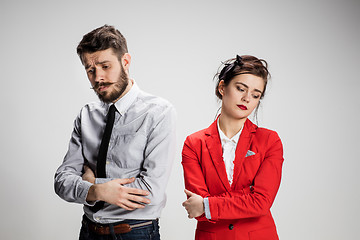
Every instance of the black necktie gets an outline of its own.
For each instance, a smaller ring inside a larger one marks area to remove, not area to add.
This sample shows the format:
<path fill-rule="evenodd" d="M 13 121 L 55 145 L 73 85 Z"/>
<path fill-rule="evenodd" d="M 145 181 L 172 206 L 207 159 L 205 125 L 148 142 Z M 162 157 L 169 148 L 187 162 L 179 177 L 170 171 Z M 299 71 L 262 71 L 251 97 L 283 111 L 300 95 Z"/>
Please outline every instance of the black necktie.
<path fill-rule="evenodd" d="M 112 130 L 114 124 L 116 107 L 112 104 L 110 107 L 107 117 L 107 121 L 105 129 L 102 140 L 100 146 L 98 155 L 97 164 L 96 177 L 101 178 L 106 178 L 106 160 L 108 148 Z M 95 206 L 91 207 L 92 212 L 96 212 L 99 210 L 103 207 L 104 203 L 103 201 L 100 201 L 95 204 Z"/>

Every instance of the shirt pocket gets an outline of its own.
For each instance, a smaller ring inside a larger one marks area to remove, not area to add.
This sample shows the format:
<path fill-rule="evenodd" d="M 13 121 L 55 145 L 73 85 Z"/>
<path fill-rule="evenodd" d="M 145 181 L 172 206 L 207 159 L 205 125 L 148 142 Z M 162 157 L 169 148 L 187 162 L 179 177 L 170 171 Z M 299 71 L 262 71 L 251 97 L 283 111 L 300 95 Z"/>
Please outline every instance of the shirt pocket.
<path fill-rule="evenodd" d="M 118 167 L 123 168 L 127 168 L 131 169 L 134 168 L 139 169 L 139 166 L 141 166 L 144 160 L 144 151 L 146 147 L 147 137 L 144 133 L 132 131 L 122 132 L 116 135 L 112 151 L 112 160 Z"/>

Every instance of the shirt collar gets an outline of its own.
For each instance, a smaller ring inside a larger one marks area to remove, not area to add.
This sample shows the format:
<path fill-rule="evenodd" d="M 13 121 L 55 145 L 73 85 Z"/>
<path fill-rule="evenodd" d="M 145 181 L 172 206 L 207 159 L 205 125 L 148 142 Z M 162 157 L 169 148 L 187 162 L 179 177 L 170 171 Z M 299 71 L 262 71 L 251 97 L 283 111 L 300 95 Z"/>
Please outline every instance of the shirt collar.
<path fill-rule="evenodd" d="M 131 80 L 133 84 L 129 91 L 127 93 L 114 103 L 115 106 L 118 112 L 123 116 L 135 100 L 137 97 L 140 91 L 140 89 L 137 84 L 134 80 Z M 111 104 L 108 104 L 107 108 L 107 112 L 108 110 Z"/>
<path fill-rule="evenodd" d="M 230 139 L 224 134 L 220 128 L 219 123 L 219 117 L 217 120 L 217 126 L 220 137 L 222 143 L 231 142 L 235 143 L 237 145 L 239 138 L 243 128 L 240 129 L 239 132 Z"/>

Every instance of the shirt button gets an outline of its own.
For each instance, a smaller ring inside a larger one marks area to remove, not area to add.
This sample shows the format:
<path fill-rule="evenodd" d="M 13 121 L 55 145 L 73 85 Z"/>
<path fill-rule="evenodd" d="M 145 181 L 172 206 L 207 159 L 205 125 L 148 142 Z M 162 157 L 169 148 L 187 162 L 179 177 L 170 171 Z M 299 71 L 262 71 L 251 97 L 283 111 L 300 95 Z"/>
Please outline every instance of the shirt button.
<path fill-rule="evenodd" d="M 229 226 L 229 230 L 233 230 L 234 227 L 233 224 L 230 224 Z"/>

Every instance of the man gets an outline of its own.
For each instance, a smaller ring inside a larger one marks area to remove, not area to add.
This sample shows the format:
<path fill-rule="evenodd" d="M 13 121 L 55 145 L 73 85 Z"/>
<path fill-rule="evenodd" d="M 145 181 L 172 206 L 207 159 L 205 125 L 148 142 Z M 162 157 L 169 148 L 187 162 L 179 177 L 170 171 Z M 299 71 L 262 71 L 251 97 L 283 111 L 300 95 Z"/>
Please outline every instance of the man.
<path fill-rule="evenodd" d="M 140 90 L 136 83 L 128 77 L 131 57 L 128 52 L 126 40 L 121 33 L 112 26 L 105 25 L 85 35 L 77 48 L 77 52 L 84 66 L 93 89 L 101 101 L 85 105 L 81 110 L 74 123 L 74 128 L 67 153 L 62 164 L 58 169 L 55 175 L 55 191 L 60 197 L 69 202 L 84 204 L 84 213 L 80 235 L 80 239 L 160 239 L 158 221 L 166 200 L 165 191 L 170 172 L 175 150 L 175 111 L 171 104 L 164 99 L 150 95 Z"/>

